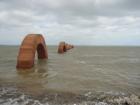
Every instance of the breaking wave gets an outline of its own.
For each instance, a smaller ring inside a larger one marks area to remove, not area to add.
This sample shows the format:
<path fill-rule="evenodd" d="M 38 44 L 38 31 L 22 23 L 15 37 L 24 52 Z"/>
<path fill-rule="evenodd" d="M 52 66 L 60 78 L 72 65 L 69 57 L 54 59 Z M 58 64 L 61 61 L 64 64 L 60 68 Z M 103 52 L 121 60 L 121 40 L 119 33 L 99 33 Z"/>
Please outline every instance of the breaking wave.
<path fill-rule="evenodd" d="M 0 90 L 0 105 L 140 105 L 140 97 L 133 94 L 129 95 L 127 93 L 127 95 L 123 93 L 116 93 L 110 92 L 106 93 L 102 92 L 89 92 L 78 94 L 71 93 L 59 92 L 51 92 L 53 93 L 47 92 L 43 94 L 38 96 L 34 96 L 27 94 L 25 94 L 17 90 L 16 87 L 1 87 Z"/>

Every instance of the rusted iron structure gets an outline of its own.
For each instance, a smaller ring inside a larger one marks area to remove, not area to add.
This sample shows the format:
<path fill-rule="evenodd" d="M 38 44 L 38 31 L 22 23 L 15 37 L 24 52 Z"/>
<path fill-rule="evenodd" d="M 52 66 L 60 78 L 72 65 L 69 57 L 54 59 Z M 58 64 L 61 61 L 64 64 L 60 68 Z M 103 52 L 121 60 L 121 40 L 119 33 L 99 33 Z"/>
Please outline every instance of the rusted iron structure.
<path fill-rule="evenodd" d="M 64 42 L 60 42 L 58 46 L 58 53 L 61 54 L 67 51 L 68 50 L 72 49 L 73 47 L 74 49 L 74 46 L 70 44 L 66 43 L 63 41 Z"/>
<path fill-rule="evenodd" d="M 17 59 L 17 65 L 16 67 L 20 69 L 25 69 L 32 68 L 34 65 L 35 54 L 37 50 L 38 58 L 39 59 L 47 59 L 48 57 L 48 55 L 45 41 L 42 35 L 40 34 L 28 34 L 24 39 L 20 47 L 19 52 Z"/>

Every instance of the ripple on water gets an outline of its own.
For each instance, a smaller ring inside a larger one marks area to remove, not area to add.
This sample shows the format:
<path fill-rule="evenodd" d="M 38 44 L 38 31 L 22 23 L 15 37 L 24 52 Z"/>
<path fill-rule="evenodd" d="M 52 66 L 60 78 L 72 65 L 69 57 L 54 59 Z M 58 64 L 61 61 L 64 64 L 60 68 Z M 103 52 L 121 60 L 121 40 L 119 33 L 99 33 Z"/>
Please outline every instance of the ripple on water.
<path fill-rule="evenodd" d="M 86 64 L 86 62 L 84 61 L 77 60 L 76 63 L 79 64 Z"/>

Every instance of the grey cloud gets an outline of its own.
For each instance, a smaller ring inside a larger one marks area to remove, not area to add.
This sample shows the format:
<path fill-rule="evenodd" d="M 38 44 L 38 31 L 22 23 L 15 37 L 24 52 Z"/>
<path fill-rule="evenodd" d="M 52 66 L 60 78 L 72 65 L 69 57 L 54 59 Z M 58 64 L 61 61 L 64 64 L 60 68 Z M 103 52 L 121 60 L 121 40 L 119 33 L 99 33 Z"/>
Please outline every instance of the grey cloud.
<path fill-rule="evenodd" d="M 66 40 L 68 41 L 73 40 L 73 42 L 77 42 L 74 40 L 78 40 L 78 38 L 82 38 L 82 40 L 90 39 L 92 44 L 92 40 L 98 39 L 102 39 L 106 38 L 106 36 L 113 34 L 115 34 L 111 36 L 112 38 L 120 34 L 120 35 L 127 34 L 130 38 L 135 31 L 138 32 L 134 34 L 140 34 L 140 32 L 138 29 L 140 21 L 140 5 L 139 7 L 140 1 L 138 0 L 0 0 L 0 36 L 4 33 L 3 29 L 6 31 L 5 34 L 9 34 L 10 32 L 16 34 L 15 30 L 18 30 L 17 34 L 21 33 L 23 37 L 23 34 L 33 32 L 37 32 L 45 34 L 51 39 L 55 36 L 55 42 L 48 41 L 51 43 L 55 43 L 62 39 Z M 79 43 L 83 43 L 80 40 Z M 84 43 L 87 41 L 83 41 Z"/>

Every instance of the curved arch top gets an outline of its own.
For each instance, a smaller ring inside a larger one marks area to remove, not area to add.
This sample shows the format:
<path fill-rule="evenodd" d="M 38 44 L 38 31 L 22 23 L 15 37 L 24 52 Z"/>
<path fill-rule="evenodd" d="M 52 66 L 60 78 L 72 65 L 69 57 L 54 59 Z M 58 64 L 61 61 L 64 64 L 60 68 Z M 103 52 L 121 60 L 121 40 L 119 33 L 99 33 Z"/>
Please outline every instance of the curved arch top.
<path fill-rule="evenodd" d="M 19 53 L 17 59 L 17 68 L 21 68 L 24 69 L 33 67 L 34 63 L 35 55 L 37 49 L 38 56 L 38 59 L 47 59 L 48 57 L 48 55 L 45 41 L 42 35 L 40 34 L 28 34 L 24 39 L 20 47 Z"/>

